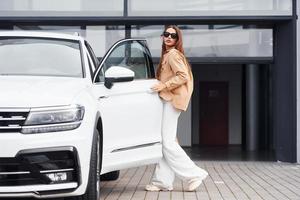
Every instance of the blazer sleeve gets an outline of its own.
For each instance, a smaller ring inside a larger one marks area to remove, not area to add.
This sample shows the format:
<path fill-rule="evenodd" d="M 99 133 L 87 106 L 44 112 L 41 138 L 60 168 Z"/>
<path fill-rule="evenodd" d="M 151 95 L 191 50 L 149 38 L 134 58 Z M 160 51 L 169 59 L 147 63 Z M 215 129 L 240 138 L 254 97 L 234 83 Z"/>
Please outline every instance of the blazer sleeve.
<path fill-rule="evenodd" d="M 168 59 L 169 64 L 171 68 L 171 69 L 175 75 L 170 79 L 164 83 L 166 85 L 166 89 L 170 91 L 186 83 L 189 79 L 189 74 L 188 69 L 184 61 L 184 60 L 183 56 L 178 53 L 177 50 L 172 50 Z"/>

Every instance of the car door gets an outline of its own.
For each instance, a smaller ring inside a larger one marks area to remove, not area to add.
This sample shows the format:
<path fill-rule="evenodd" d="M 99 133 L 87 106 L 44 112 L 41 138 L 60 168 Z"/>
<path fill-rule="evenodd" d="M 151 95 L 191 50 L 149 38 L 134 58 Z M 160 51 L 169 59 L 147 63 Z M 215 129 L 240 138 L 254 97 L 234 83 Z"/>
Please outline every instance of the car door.
<path fill-rule="evenodd" d="M 150 53 L 146 45 L 146 40 L 126 39 L 116 43 L 107 53 L 102 60 L 94 75 L 94 83 L 93 92 L 98 104 L 98 108 L 101 114 L 103 126 L 103 154 L 102 169 L 101 173 L 105 173 L 110 171 L 157 162 L 162 157 L 161 132 L 162 110 L 162 102 L 157 93 L 152 92 L 150 88 L 158 81 L 154 77 L 154 70 Z M 114 83 L 110 89 L 104 86 L 105 77 L 104 79 L 105 71 L 113 66 L 123 67 L 132 70 L 135 74 L 133 81 L 120 82 Z"/>

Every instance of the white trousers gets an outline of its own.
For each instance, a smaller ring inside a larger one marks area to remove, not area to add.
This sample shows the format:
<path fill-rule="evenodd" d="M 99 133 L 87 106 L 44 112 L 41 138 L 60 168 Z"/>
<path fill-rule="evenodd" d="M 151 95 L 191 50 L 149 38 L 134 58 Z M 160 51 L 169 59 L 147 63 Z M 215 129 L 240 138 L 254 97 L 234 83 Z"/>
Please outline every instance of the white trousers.
<path fill-rule="evenodd" d="M 163 157 L 156 166 L 154 174 L 152 180 L 152 184 L 163 187 L 168 188 L 173 188 L 173 183 L 176 176 L 183 180 L 189 180 L 197 178 L 204 179 L 208 174 L 205 170 L 200 168 L 192 161 L 181 147 L 176 141 L 177 127 L 178 118 L 181 112 L 181 111 L 173 107 L 171 103 L 164 101 L 163 109 L 162 130 L 162 145 Z"/>

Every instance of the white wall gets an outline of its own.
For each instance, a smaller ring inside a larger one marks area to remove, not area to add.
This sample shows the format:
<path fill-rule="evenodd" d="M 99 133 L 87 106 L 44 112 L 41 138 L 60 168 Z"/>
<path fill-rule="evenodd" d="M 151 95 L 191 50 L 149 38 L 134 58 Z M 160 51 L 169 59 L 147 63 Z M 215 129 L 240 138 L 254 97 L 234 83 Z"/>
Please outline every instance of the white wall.
<path fill-rule="evenodd" d="M 300 77 L 300 23 L 298 18 L 297 23 L 297 162 L 300 163 L 300 79 L 299 81 Z M 297 14 L 299 17 L 300 11 L 300 2 L 297 2 Z"/>

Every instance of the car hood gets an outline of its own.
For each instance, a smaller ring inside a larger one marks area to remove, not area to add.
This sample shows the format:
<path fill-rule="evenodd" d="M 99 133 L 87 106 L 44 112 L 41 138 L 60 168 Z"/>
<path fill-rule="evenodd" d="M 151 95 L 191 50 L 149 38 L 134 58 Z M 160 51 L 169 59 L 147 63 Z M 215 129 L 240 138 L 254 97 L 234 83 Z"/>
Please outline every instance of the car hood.
<path fill-rule="evenodd" d="M 55 77 L 23 76 L 0 76 L 0 108 L 21 107 L 25 108 L 34 107 L 52 106 L 67 105 L 71 104 L 75 96 L 83 89 L 88 86 L 87 81 L 82 78 L 59 77 Z"/>

